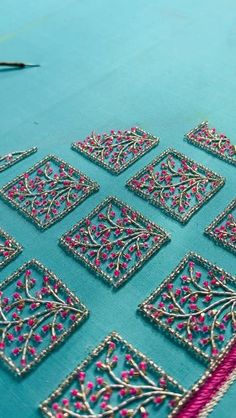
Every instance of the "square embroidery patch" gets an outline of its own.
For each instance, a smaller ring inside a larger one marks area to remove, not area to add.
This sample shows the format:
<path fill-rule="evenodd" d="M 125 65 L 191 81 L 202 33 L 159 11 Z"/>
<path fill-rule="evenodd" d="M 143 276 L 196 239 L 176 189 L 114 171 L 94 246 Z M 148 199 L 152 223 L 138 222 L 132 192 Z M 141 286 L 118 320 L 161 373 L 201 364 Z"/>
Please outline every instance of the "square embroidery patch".
<path fill-rule="evenodd" d="M 116 133 L 113 129 L 110 133 L 106 133 L 99 135 L 95 134 L 94 132 L 83 141 L 78 141 L 72 144 L 73 149 L 80 152 L 107 169 L 114 174 L 119 174 L 159 143 L 159 138 L 156 137 L 138 127 L 123 131 L 119 130 Z"/>
<path fill-rule="evenodd" d="M 0 194 L 4 199 L 34 222 L 40 229 L 45 229 L 61 219 L 90 195 L 99 189 L 98 184 L 93 181 L 84 174 L 59 158 L 49 155 L 35 165 L 23 174 L 19 176 L 7 184 L 1 189 Z"/>
<path fill-rule="evenodd" d="M 236 253 L 236 199 L 234 199 L 224 210 L 222 213 L 217 216 L 209 226 L 205 229 L 205 233 L 215 241 L 215 242 Z"/>
<path fill-rule="evenodd" d="M 26 158 L 37 151 L 37 147 L 36 147 L 23 151 L 18 151 L 6 154 L 7 155 L 0 156 L 0 172 L 1 172 L 25 158 Z"/>
<path fill-rule="evenodd" d="M 183 223 L 187 222 L 193 214 L 217 192 L 224 185 L 224 178 L 187 157 L 181 153 L 171 149 L 168 149 L 155 159 L 148 165 L 142 169 L 127 182 L 127 187 L 145 199 L 164 210 L 168 214 Z"/>
<path fill-rule="evenodd" d="M 121 201 L 114 197 L 108 197 L 91 212 L 87 217 L 83 219 L 65 234 L 61 238 L 60 243 L 64 248 L 70 252 L 87 266 L 91 268 L 113 286 L 118 287 L 122 284 L 142 266 L 145 261 L 150 257 L 165 243 L 169 240 L 169 236 L 162 228 L 145 218 L 144 216 Z"/>
<path fill-rule="evenodd" d="M 140 305 L 139 309 L 152 321 L 195 352 L 204 360 L 211 360 L 216 357 L 226 346 L 229 341 L 235 338 L 236 324 L 236 278 L 231 276 L 222 269 L 212 264 L 208 261 L 194 253 L 189 253 L 183 259 L 177 267 L 165 281 Z"/>
<path fill-rule="evenodd" d="M 70 417 L 101 418 L 110 417 L 117 418 L 121 417 L 166 418 L 187 391 L 153 362 L 126 342 L 117 333 L 112 333 L 81 363 L 77 369 L 70 374 L 41 406 L 42 413 L 48 417 L 61 418 Z"/>
<path fill-rule="evenodd" d="M 207 121 L 202 123 L 185 135 L 185 137 L 190 143 L 203 149 L 232 164 L 236 165 L 236 147 L 225 134 L 217 132 L 215 128 L 210 128 Z"/>
<path fill-rule="evenodd" d="M 0 357 L 16 374 L 21 375 L 28 371 L 52 350 L 56 346 L 68 336 L 88 315 L 88 310 L 80 301 L 55 275 L 36 260 L 32 260 L 26 263 L 0 285 L 0 296 L 1 300 L 0 315 Z"/>
<path fill-rule="evenodd" d="M 23 249 L 23 247 L 13 238 L 6 232 L 2 229 L 0 227 L 0 269 L 2 268 L 15 258 Z"/>

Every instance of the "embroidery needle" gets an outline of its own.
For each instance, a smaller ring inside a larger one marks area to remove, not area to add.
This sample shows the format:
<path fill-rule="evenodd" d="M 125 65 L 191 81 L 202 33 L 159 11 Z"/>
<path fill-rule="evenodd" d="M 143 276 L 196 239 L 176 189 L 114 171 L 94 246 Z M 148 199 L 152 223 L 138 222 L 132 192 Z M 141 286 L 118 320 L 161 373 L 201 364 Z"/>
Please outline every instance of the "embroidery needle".
<path fill-rule="evenodd" d="M 40 67 L 40 65 L 38 64 L 25 63 L 19 62 L 0 62 L 0 66 L 11 67 L 25 68 L 28 67 Z"/>

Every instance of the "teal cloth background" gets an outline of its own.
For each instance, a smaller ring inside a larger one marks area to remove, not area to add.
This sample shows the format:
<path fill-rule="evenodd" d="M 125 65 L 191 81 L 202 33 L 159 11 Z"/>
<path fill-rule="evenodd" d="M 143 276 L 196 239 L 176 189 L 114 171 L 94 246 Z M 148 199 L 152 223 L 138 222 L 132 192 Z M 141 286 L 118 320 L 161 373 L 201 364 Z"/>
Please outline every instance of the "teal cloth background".
<path fill-rule="evenodd" d="M 0 202 L 0 225 L 24 245 L 24 252 L 0 273 L 1 281 L 28 259 L 35 257 L 52 270 L 78 295 L 91 311 L 89 319 L 62 345 L 42 362 L 32 373 L 20 380 L 0 366 L 0 418 L 35 418 L 41 416 L 37 407 L 62 380 L 110 331 L 115 330 L 135 346 L 152 358 L 185 386 L 189 387 L 203 372 L 205 367 L 191 355 L 152 326 L 136 313 L 137 306 L 171 271 L 188 250 L 192 250 L 234 273 L 234 258 L 231 253 L 217 246 L 203 235 L 203 230 L 235 195 L 234 167 L 183 141 L 183 134 L 205 119 L 235 139 L 236 47 L 236 0 L 200 0 L 196 2 L 185 0 L 172 1 L 160 0 L 41 0 L 33 2 L 29 0 L 0 0 L 0 42 L 1 60 L 22 60 L 42 64 L 41 68 L 26 70 L 0 70 L 0 154 L 37 145 L 40 151 L 1 174 L 0 187 L 49 153 L 55 153 L 100 183 L 100 191 L 88 199 L 60 222 L 43 233 L 5 203 Z M 57 240 L 63 233 L 110 193 L 121 198 L 171 233 L 172 241 L 155 256 L 119 291 L 114 292 L 98 278 L 58 247 Z M 124 187 L 125 181 L 133 174 L 170 145 L 226 177 L 226 185 L 184 226 L 166 216 L 159 210 L 133 194 Z M 160 144 L 117 178 L 70 149 L 71 142 L 77 138 L 83 138 L 93 129 L 100 132 L 114 128 L 127 128 L 137 124 L 161 138 Z M 236 387 L 232 387 L 211 415 L 212 418 L 234 418 Z"/>

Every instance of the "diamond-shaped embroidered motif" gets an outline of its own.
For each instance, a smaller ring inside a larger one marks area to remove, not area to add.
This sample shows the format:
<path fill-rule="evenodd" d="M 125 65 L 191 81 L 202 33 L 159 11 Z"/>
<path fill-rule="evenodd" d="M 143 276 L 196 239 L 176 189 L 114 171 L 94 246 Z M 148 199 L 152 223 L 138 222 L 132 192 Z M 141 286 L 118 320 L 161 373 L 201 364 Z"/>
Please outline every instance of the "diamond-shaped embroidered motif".
<path fill-rule="evenodd" d="M 215 241 L 215 242 L 236 253 L 236 199 L 234 199 L 224 210 L 222 213 L 217 216 L 209 226 L 205 229 L 205 233 Z"/>
<path fill-rule="evenodd" d="M 208 126 L 208 122 L 202 122 L 202 123 L 185 135 L 185 137 L 190 143 L 203 149 L 232 164 L 236 165 L 236 145 L 234 145 L 226 135 L 221 133 L 217 132 L 215 128 L 211 128 Z"/>
<path fill-rule="evenodd" d="M 159 138 L 156 137 L 138 127 L 136 127 L 129 130 L 122 131 L 118 130 L 116 133 L 113 129 L 110 133 L 98 135 L 93 132 L 83 141 L 77 141 L 71 146 L 74 150 L 78 151 L 104 167 L 114 174 L 119 174 L 128 167 L 159 143 Z"/>
<path fill-rule="evenodd" d="M 150 257 L 165 243 L 169 240 L 168 234 L 160 227 L 147 219 L 138 212 L 114 197 L 108 197 L 90 213 L 87 217 L 83 219 L 77 224 L 61 238 L 60 242 L 63 247 L 105 279 L 109 283 L 114 287 L 118 287 L 122 284 L 141 267 L 146 260 Z"/>
<path fill-rule="evenodd" d="M 0 156 L 0 172 L 4 171 L 5 170 L 11 166 L 26 158 L 37 151 L 37 147 L 36 147 L 23 151 L 16 151 L 11 153 L 5 154 L 7 155 Z"/>
<path fill-rule="evenodd" d="M 23 247 L 13 238 L 6 232 L 2 229 L 0 227 L 0 269 L 2 268 L 16 257 L 22 251 Z"/>
<path fill-rule="evenodd" d="M 77 369 L 72 372 L 51 396 L 41 404 L 41 409 L 45 416 L 57 418 L 71 416 L 80 418 L 131 417 L 153 418 L 158 417 L 167 418 L 169 414 L 186 392 L 185 389 L 153 362 L 126 342 L 117 333 L 112 333 L 81 363 Z"/>
<path fill-rule="evenodd" d="M 0 285 L 0 326 L 1 330 L 0 339 L 0 358 L 7 363 L 8 366 L 19 375 L 23 374 L 36 364 L 56 346 L 68 336 L 88 315 L 88 310 L 84 307 L 79 300 L 55 275 L 36 260 L 31 260 L 20 268 Z"/>
<path fill-rule="evenodd" d="M 231 276 L 222 269 L 212 264 L 203 258 L 193 253 L 187 254 L 177 267 L 171 274 L 139 307 L 141 311 L 152 321 L 178 340 L 185 343 L 192 350 L 205 360 L 210 360 L 218 356 L 222 350 L 226 347 L 227 343 L 235 337 L 236 325 L 236 278 Z"/>
<path fill-rule="evenodd" d="M 183 223 L 187 222 L 194 213 L 215 194 L 224 183 L 224 179 L 212 171 L 197 163 L 187 157 L 181 153 L 171 149 L 168 149 L 155 159 L 147 166 L 142 169 L 127 182 L 127 187 L 145 199 L 164 210 L 168 214 Z"/>
<path fill-rule="evenodd" d="M 84 174 L 59 158 L 49 155 L 35 165 L 23 174 L 14 179 L 3 187 L 0 192 L 1 196 L 17 209 L 33 221 L 39 227 L 44 229 L 50 226 L 62 218 L 90 195 L 98 190 L 99 186 Z"/>

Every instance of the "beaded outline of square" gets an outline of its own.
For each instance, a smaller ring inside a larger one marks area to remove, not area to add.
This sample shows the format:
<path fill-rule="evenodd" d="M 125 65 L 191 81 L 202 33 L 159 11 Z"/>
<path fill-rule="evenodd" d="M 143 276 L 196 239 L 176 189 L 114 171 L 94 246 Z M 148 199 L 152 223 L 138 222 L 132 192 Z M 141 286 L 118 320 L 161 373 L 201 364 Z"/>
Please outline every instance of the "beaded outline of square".
<path fill-rule="evenodd" d="M 55 348 L 61 343 L 77 328 L 79 324 L 84 322 L 84 320 L 89 316 L 89 311 L 87 308 L 80 300 L 55 274 L 36 259 L 32 259 L 25 263 L 17 270 L 0 284 L 0 291 L 6 287 L 12 282 L 19 278 L 24 271 L 29 268 L 33 265 L 39 272 L 51 276 L 60 287 L 79 304 L 84 311 L 83 316 L 73 322 L 73 324 L 60 336 L 56 340 L 52 342 L 43 350 L 37 355 L 35 357 L 33 361 L 20 370 L 14 363 L 11 358 L 0 352 L 0 359 L 4 361 L 7 365 L 9 369 L 14 371 L 17 376 L 22 376 L 34 367 Z"/>
<path fill-rule="evenodd" d="M 62 159 L 50 154 L 44 158 L 34 165 L 29 169 L 6 184 L 0 189 L 0 196 L 6 201 L 14 208 L 18 210 L 27 218 L 31 220 L 34 224 L 42 230 L 44 230 L 51 226 L 55 223 L 59 221 L 76 207 L 82 203 L 85 199 L 95 192 L 99 191 L 99 184 L 92 180 L 78 169 L 76 169 L 68 163 L 63 160 Z M 48 161 L 52 161 L 58 163 L 64 164 L 67 168 L 75 170 L 73 172 L 83 177 L 91 183 L 91 187 L 90 191 L 84 194 L 80 199 L 73 203 L 61 212 L 56 218 L 49 220 L 44 223 L 39 221 L 17 202 L 13 201 L 7 196 L 6 191 L 17 182 L 23 178 L 24 174 L 30 174 L 37 170 L 40 166 Z"/>
<path fill-rule="evenodd" d="M 150 151 L 156 146 L 160 143 L 160 138 L 153 135 L 147 131 L 139 127 L 135 128 L 152 138 L 153 142 L 154 141 L 152 145 L 148 148 L 144 150 L 143 150 L 124 164 L 123 164 L 121 168 L 115 168 L 111 167 L 108 163 L 97 158 L 90 153 L 86 150 L 80 150 L 76 143 L 72 143 L 71 148 L 81 154 L 86 156 L 92 161 L 96 163 L 109 171 L 113 174 L 118 175 L 124 171 L 130 166 L 138 160 L 144 155 Z M 127 132 L 131 132 L 129 129 Z"/>
<path fill-rule="evenodd" d="M 59 244 L 70 254 L 72 254 L 75 259 L 82 261 L 84 265 L 89 267 L 99 276 L 103 278 L 107 283 L 111 285 L 116 289 L 125 283 L 143 264 L 146 261 L 159 249 L 166 243 L 171 239 L 169 234 L 161 227 L 148 219 L 138 211 L 114 196 L 108 196 L 98 205 L 84 218 L 74 225 L 70 230 L 63 234 L 59 240 Z M 152 225 L 159 229 L 159 230 L 163 235 L 163 239 L 154 245 L 144 256 L 140 257 L 139 261 L 120 279 L 114 283 L 111 277 L 105 272 L 88 260 L 82 254 L 78 254 L 74 249 L 71 249 L 66 239 L 66 235 L 72 234 L 88 219 L 92 218 L 98 214 L 103 208 L 107 206 L 110 202 L 114 202 L 119 208 L 125 207 L 137 214 L 139 219 L 144 222 Z"/>
<path fill-rule="evenodd" d="M 16 153 L 20 153 L 20 155 L 16 157 L 16 158 L 1 165 L 0 166 L 0 172 L 4 171 L 5 170 L 15 164 L 31 155 L 36 152 L 37 152 L 38 148 L 36 147 L 34 147 L 25 151 L 20 152 L 20 151 Z M 8 154 L 7 154 L 1 158 L 6 158 Z M 15 152 L 13 152 L 12 154 L 14 157 Z"/>
<path fill-rule="evenodd" d="M 234 161 L 233 157 L 227 156 L 212 148 L 204 144 L 197 141 L 193 138 L 189 137 L 192 135 L 190 134 L 195 134 L 196 132 L 204 127 L 208 127 L 208 121 L 204 121 L 184 135 L 185 140 L 192 144 L 193 145 L 198 147 L 206 151 L 231 164 L 236 165 L 236 158 Z"/>
<path fill-rule="evenodd" d="M 188 262 L 190 258 L 195 260 L 200 263 L 203 267 L 212 269 L 217 272 L 227 277 L 228 280 L 231 281 L 236 282 L 236 278 L 235 278 L 230 274 L 220 267 L 212 263 L 198 254 L 194 252 L 188 252 L 183 258 L 177 266 L 165 280 L 145 299 L 142 303 L 138 305 L 138 312 L 142 313 L 144 316 L 146 318 L 159 328 L 165 331 L 167 335 L 175 340 L 185 347 L 190 351 L 195 353 L 199 359 L 205 362 L 215 363 L 222 353 L 224 353 L 229 344 L 233 344 L 236 340 L 236 335 L 231 337 L 226 346 L 219 354 L 215 359 L 213 359 L 187 339 L 179 334 L 173 329 L 161 321 L 157 318 L 153 319 L 148 312 L 145 305 L 148 305 L 160 294 L 167 284 L 173 282 L 176 276 L 178 276 L 184 268 Z"/>
<path fill-rule="evenodd" d="M 212 198 L 215 194 L 225 183 L 225 178 L 211 170 L 193 160 L 182 153 L 172 148 L 168 148 L 167 150 L 162 153 L 143 168 L 140 170 L 126 182 L 126 186 L 132 191 L 144 199 L 160 209 L 173 218 L 184 224 L 188 222 L 189 220 L 194 214 L 197 211 Z M 199 168 L 205 171 L 206 174 L 211 174 L 215 176 L 219 182 L 218 186 L 206 194 L 202 200 L 198 202 L 187 212 L 182 216 L 177 213 L 169 207 L 165 206 L 157 201 L 151 197 L 147 197 L 147 195 L 132 185 L 132 181 L 141 175 L 145 173 L 150 164 L 154 165 L 158 163 L 169 154 L 171 154 L 177 158 L 184 159 L 188 162 L 194 164 L 196 163 Z"/>
<path fill-rule="evenodd" d="M 23 251 L 23 246 L 19 243 L 11 236 L 4 230 L 1 227 L 0 230 L 0 237 L 4 237 L 6 240 L 10 240 L 16 247 L 14 253 L 6 257 L 1 261 L 0 262 L 0 269 L 1 269 L 15 258 Z"/>
<path fill-rule="evenodd" d="M 205 228 L 204 233 L 218 244 L 231 251 L 236 254 L 236 245 L 234 245 L 230 243 L 225 239 L 219 239 L 214 232 L 214 230 L 217 226 L 230 212 L 230 211 L 235 209 L 236 207 L 236 199 L 233 199 L 223 211 L 213 220 L 209 226 Z"/>
<path fill-rule="evenodd" d="M 170 382 L 185 394 L 187 394 L 187 390 L 178 383 L 175 379 L 170 376 L 159 366 L 152 360 L 135 348 L 118 334 L 117 332 L 113 331 L 89 354 L 85 360 L 76 367 L 72 373 L 68 375 L 65 379 L 49 397 L 44 401 L 39 406 L 43 414 L 48 417 L 54 418 L 48 407 L 49 404 L 54 401 L 57 397 L 61 395 L 66 388 L 71 384 L 76 377 L 80 371 L 84 371 L 94 360 L 103 350 L 109 342 L 114 340 L 120 343 L 124 346 L 135 355 L 137 355 L 141 360 L 146 362 L 154 372 L 160 373 L 165 375 Z"/>

